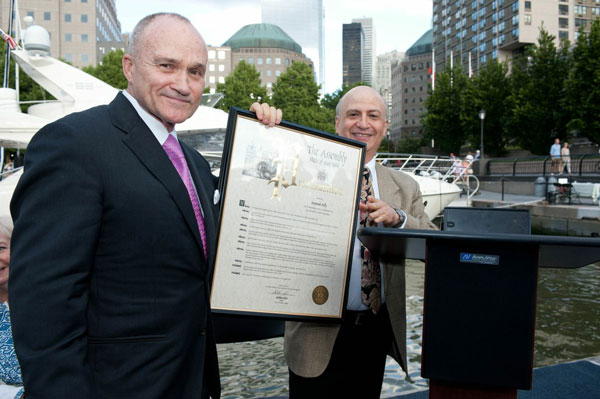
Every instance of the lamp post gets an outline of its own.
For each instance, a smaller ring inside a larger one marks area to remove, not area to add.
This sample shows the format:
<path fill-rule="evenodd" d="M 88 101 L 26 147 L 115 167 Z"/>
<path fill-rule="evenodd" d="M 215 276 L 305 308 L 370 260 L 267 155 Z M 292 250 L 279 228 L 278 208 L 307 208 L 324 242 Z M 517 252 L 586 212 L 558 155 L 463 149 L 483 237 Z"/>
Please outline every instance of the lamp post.
<path fill-rule="evenodd" d="M 390 130 L 386 131 L 387 145 L 387 150 L 389 154 L 390 152 L 390 131 L 388 131 Z"/>
<path fill-rule="evenodd" d="M 481 109 L 479 112 L 479 117 L 481 121 L 481 125 L 480 142 L 480 150 L 481 154 L 480 155 L 480 159 L 484 159 L 484 146 L 483 137 L 484 125 L 484 121 L 486 114 L 485 110 Z"/>

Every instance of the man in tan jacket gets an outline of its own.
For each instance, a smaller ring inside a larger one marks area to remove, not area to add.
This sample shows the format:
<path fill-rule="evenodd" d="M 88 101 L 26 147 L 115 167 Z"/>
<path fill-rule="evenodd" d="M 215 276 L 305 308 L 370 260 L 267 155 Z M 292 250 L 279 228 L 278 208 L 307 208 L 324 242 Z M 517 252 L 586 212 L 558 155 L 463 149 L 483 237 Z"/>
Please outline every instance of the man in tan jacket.
<path fill-rule="evenodd" d="M 362 263 L 360 242 L 356 241 L 354 251 L 346 318 L 342 324 L 326 324 L 310 322 L 287 322 L 285 334 L 285 356 L 290 372 L 290 398 L 334 398 L 338 397 L 379 398 L 387 354 L 393 356 L 403 369 L 407 371 L 406 347 L 405 275 L 404 259 L 399 259 L 397 264 L 381 264 L 381 299 L 383 304 L 375 311 L 364 303 L 361 294 L 361 274 Z M 366 143 L 365 166 L 369 168 L 374 195 L 368 197 L 368 202 L 359 204 L 361 212 L 367 212 L 370 218 L 380 226 L 413 229 L 435 229 L 425 212 L 421 193 L 418 184 L 408 175 L 376 164 L 374 157 L 388 127 L 387 108 L 383 99 L 375 90 L 366 86 L 359 86 L 349 91 L 339 102 L 336 117 L 336 130 L 339 135 Z"/>

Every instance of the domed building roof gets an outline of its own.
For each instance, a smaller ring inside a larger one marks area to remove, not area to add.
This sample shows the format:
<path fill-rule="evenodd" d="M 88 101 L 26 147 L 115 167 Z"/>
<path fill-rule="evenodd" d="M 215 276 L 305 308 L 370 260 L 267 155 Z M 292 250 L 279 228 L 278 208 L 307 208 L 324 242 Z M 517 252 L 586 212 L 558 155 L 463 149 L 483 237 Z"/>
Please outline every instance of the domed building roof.
<path fill-rule="evenodd" d="M 432 52 L 432 30 L 430 29 L 421 36 L 406 52 L 406 56 L 418 55 Z"/>
<path fill-rule="evenodd" d="M 302 47 L 296 42 L 277 25 L 265 23 L 260 24 L 253 24 L 244 26 L 223 44 L 223 46 L 229 46 L 233 50 L 241 48 L 277 48 L 286 49 L 298 53 L 302 53 Z"/>

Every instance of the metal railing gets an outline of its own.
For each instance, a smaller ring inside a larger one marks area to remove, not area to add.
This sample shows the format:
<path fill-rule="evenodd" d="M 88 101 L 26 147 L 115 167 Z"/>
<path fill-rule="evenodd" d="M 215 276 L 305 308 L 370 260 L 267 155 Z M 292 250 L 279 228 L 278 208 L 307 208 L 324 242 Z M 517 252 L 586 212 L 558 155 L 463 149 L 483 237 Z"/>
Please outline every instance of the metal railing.
<path fill-rule="evenodd" d="M 376 153 L 376 161 L 382 163 L 383 165 L 397 169 L 407 173 L 412 173 L 424 176 L 429 176 L 441 179 L 454 184 L 465 184 L 468 175 L 473 175 L 472 166 L 473 160 L 469 160 L 445 156 L 425 155 L 421 154 L 383 153 Z"/>
<path fill-rule="evenodd" d="M 566 166 L 567 162 L 561 159 L 553 161 L 550 156 L 540 156 L 536 157 L 512 158 L 500 158 L 490 159 L 487 163 L 486 170 L 486 174 L 491 176 L 498 175 L 521 176 L 533 175 L 538 176 L 544 176 L 552 174 L 568 174 Z M 569 163 L 570 169 L 570 174 L 575 176 L 600 175 L 600 154 L 585 154 L 581 155 L 571 155 Z"/>

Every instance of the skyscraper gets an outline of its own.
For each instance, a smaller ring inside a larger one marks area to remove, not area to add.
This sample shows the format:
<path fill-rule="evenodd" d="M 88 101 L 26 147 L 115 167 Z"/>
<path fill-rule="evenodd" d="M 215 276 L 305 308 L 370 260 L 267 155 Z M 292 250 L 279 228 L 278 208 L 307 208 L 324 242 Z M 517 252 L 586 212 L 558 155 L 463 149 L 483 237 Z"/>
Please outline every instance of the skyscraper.
<path fill-rule="evenodd" d="M 361 23 L 351 23 L 349 24 L 343 24 L 343 83 L 348 85 L 362 80 L 363 53 L 364 39 L 364 35 Z"/>
<path fill-rule="evenodd" d="M 432 31 L 428 30 L 407 50 L 402 61 L 395 65 L 392 71 L 392 87 L 393 103 L 391 117 L 391 136 L 394 141 L 400 139 L 420 139 L 423 134 L 423 128 L 421 118 L 425 110 L 424 103 L 428 96 L 428 89 L 431 77 L 430 71 L 432 55 Z"/>
<path fill-rule="evenodd" d="M 548 32 L 556 37 L 556 44 L 562 39 L 569 39 L 573 44 L 579 33 L 579 29 L 590 32 L 591 20 L 600 16 L 600 0 L 580 0 L 574 1 L 562 0 L 558 1 L 481 0 L 451 2 L 444 0 L 433 0 L 433 43 L 435 54 L 436 70 L 441 71 L 452 55 L 454 66 L 462 65 L 465 73 L 469 73 L 469 57 L 472 71 L 476 72 L 491 60 L 496 59 L 503 61 L 523 52 L 525 46 L 536 42 L 539 35 L 539 28 L 543 25 Z"/>
<path fill-rule="evenodd" d="M 323 7 L 323 0 L 261 0 L 261 4 L 262 22 L 274 24 L 280 27 L 284 31 L 302 47 L 303 53 L 313 61 L 316 74 L 316 80 L 323 88 L 325 77 L 324 34 L 323 25 L 324 16 Z"/>
<path fill-rule="evenodd" d="M 357 18 L 352 20 L 353 23 L 361 23 L 364 34 L 363 59 L 362 72 L 362 80 L 372 87 L 375 83 L 375 75 L 376 71 L 375 67 L 376 55 L 376 49 L 375 30 L 372 18 Z"/>
<path fill-rule="evenodd" d="M 61 57 L 78 67 L 95 65 L 101 61 L 103 56 L 113 50 L 125 48 L 125 43 L 121 35 L 121 27 L 116 15 L 115 0 L 93 0 L 77 1 L 53 0 L 20 0 L 18 3 L 21 22 L 25 16 L 32 16 L 36 24 L 44 27 L 50 33 L 51 43 L 51 55 L 56 58 Z M 0 10 L 0 24 L 8 23 L 8 1 L 2 0 Z"/>
<path fill-rule="evenodd" d="M 373 88 L 379 92 L 379 93 L 384 99 L 388 108 L 388 115 L 391 115 L 392 111 L 393 98 L 392 87 L 392 66 L 401 61 L 404 56 L 404 52 L 399 52 L 395 50 L 390 52 L 377 56 L 376 69 L 376 79 L 374 83 Z M 397 100 L 400 101 L 400 96 Z"/>

